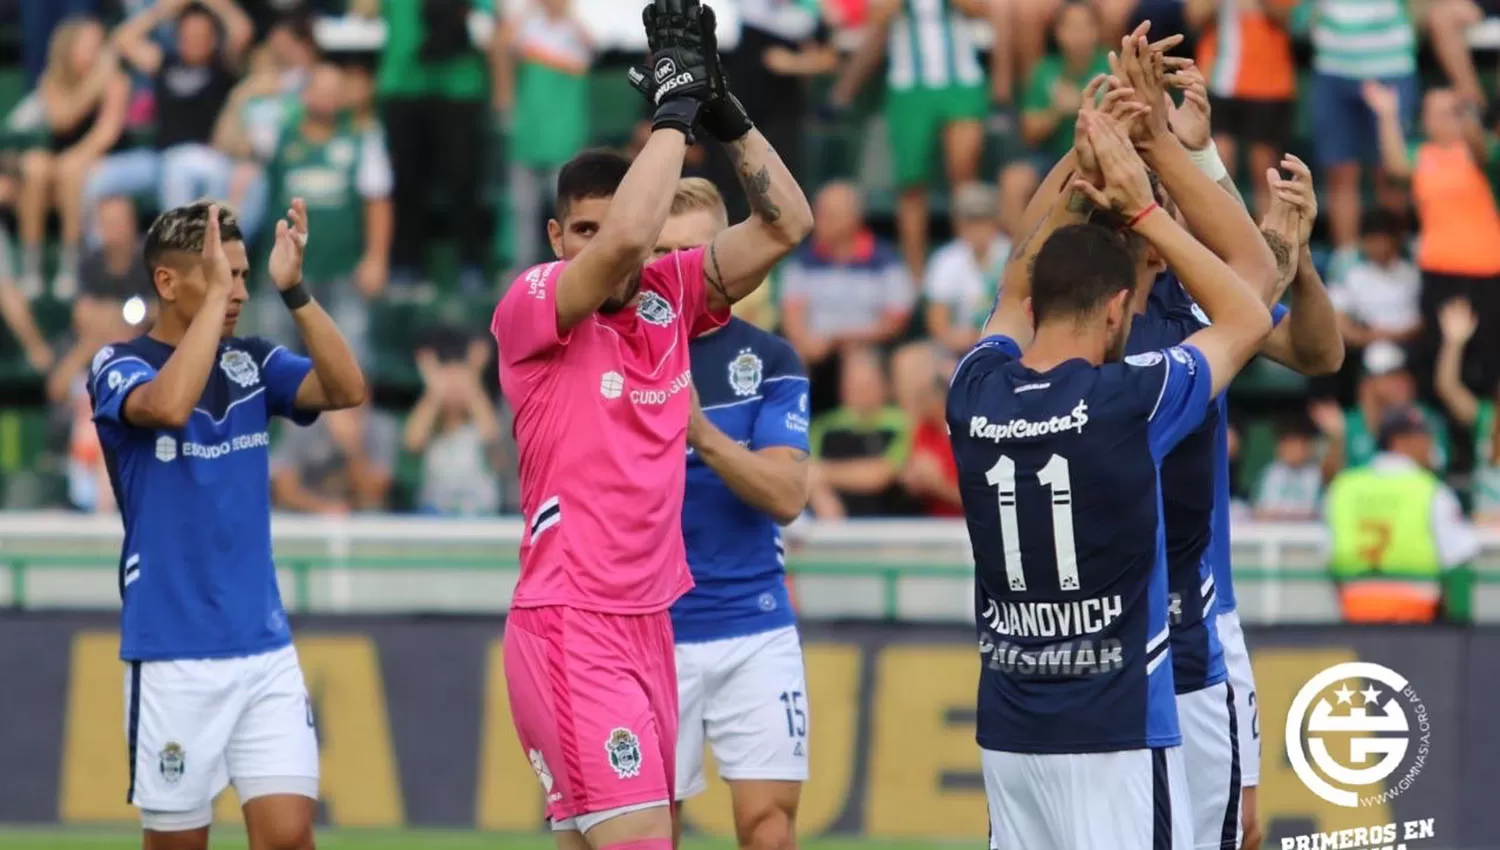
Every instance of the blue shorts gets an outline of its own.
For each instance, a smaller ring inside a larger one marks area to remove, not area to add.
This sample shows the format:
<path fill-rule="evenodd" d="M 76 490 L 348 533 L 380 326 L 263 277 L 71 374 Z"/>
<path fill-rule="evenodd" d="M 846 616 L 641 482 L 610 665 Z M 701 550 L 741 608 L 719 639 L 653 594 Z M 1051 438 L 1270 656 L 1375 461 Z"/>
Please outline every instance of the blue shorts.
<path fill-rule="evenodd" d="M 1379 162 L 1378 129 L 1375 116 L 1364 102 L 1361 92 L 1363 81 L 1316 72 L 1313 76 L 1310 98 L 1314 144 L 1319 163 L 1324 167 L 1353 163 L 1372 164 Z M 1409 135 L 1412 130 L 1421 95 L 1417 78 L 1413 75 L 1381 79 L 1381 83 L 1396 88 L 1403 130 Z"/>

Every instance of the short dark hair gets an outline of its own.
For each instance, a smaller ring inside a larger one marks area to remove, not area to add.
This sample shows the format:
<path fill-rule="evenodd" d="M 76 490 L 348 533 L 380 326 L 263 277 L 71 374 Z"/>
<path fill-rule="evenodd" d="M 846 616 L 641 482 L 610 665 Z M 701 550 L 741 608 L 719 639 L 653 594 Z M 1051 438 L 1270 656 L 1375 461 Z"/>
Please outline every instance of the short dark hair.
<path fill-rule="evenodd" d="M 216 31 L 219 26 L 219 19 L 207 5 L 201 2 L 194 0 L 181 9 L 176 20 L 180 22 L 194 16 L 205 16 L 215 25 Z"/>
<path fill-rule="evenodd" d="M 168 210 L 157 216 L 146 233 L 143 251 L 143 259 L 148 273 L 154 275 L 167 255 L 178 253 L 197 255 L 201 253 L 208 221 L 209 208 L 215 204 L 207 200 L 202 200 Z M 236 215 L 223 204 L 218 204 L 218 219 L 221 242 L 244 241 Z"/>
<path fill-rule="evenodd" d="M 1038 326 L 1049 319 L 1082 318 L 1092 315 L 1119 293 L 1133 291 L 1136 283 L 1136 268 L 1124 235 L 1118 230 L 1092 222 L 1063 226 L 1049 237 L 1033 260 L 1032 275 L 1032 309 L 1034 321 Z"/>
<path fill-rule="evenodd" d="M 617 151 L 601 149 L 583 151 L 560 168 L 557 180 L 556 203 L 558 218 L 564 218 L 571 204 L 581 200 L 613 197 L 631 165 L 630 159 Z"/>

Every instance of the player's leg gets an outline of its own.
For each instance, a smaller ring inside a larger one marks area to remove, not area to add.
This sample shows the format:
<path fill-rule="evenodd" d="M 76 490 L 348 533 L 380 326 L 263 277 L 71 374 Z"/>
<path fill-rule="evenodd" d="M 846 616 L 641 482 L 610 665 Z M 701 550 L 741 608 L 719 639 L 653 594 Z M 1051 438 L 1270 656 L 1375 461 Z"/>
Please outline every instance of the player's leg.
<path fill-rule="evenodd" d="M 1230 611 L 1219 615 L 1217 622 L 1230 682 L 1234 692 L 1242 782 L 1242 802 L 1243 850 L 1259 850 L 1263 836 L 1258 817 L 1257 799 L 1260 765 L 1260 736 L 1257 695 L 1252 666 L 1238 613 Z"/>
<path fill-rule="evenodd" d="M 249 701 L 245 704 L 226 750 L 226 764 L 242 805 L 251 850 L 312 850 L 319 782 L 318 748 L 313 710 L 294 647 L 241 659 Z"/>
<path fill-rule="evenodd" d="M 1227 681 L 1176 697 L 1183 744 L 1182 757 L 1187 775 L 1195 847 L 1199 850 L 1234 850 L 1239 846 L 1240 828 L 1241 766 L 1238 750 L 1238 731 L 1231 687 Z"/>
<path fill-rule="evenodd" d="M 239 709 L 232 672 L 222 662 L 200 661 L 128 662 L 125 673 L 126 736 L 130 777 L 126 800 L 141 810 L 144 850 L 203 850 L 207 847 L 212 814 L 212 801 L 228 782 L 222 755 Z"/>
<path fill-rule="evenodd" d="M 663 659 L 641 658 L 645 617 L 614 616 L 558 607 L 513 610 L 507 620 L 504 648 L 507 686 L 518 737 L 546 793 L 548 814 L 563 848 L 577 848 L 576 832 L 595 850 L 666 850 L 671 847 L 673 831 L 671 808 L 675 763 L 667 763 L 662 754 L 671 752 L 675 761 L 676 689 L 670 622 L 657 627 L 664 641 Z M 673 692 L 660 698 L 674 713 L 669 720 L 659 719 L 646 690 L 665 678 Z"/>
<path fill-rule="evenodd" d="M 885 113 L 891 143 L 895 180 L 899 190 L 896 215 L 898 240 L 905 260 L 916 279 L 920 280 L 920 272 L 925 263 L 928 225 L 928 183 L 934 171 L 938 137 L 941 127 L 931 90 L 887 91 Z"/>
<path fill-rule="evenodd" d="M 714 642 L 681 644 L 675 647 L 679 709 L 674 798 L 680 811 L 682 802 L 702 792 L 706 784 L 703 774 L 704 733 L 703 716 L 707 666 L 704 664 L 705 652 L 711 651 Z M 679 844 L 681 836 L 681 819 L 674 818 L 674 845 Z"/>
<path fill-rule="evenodd" d="M 739 847 L 757 850 L 775 850 L 795 846 L 795 822 L 802 783 L 807 780 L 810 725 L 803 659 L 798 631 L 791 626 L 764 633 L 715 642 L 727 649 L 717 669 L 722 677 L 708 695 L 705 711 L 705 728 L 722 776 L 730 785 Z"/>

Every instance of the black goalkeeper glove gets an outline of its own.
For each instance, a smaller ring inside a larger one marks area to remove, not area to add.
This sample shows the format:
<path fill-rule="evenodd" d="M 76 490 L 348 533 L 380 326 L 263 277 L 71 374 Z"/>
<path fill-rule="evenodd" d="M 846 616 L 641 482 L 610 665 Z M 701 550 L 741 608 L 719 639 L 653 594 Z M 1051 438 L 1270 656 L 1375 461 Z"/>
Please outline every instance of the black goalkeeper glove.
<path fill-rule="evenodd" d="M 642 11 L 651 61 L 650 68 L 634 67 L 628 71 L 629 81 L 654 105 L 653 129 L 678 129 L 691 140 L 691 131 L 705 105 L 713 96 L 710 55 L 713 69 L 718 67 L 717 55 L 712 42 L 706 51 L 703 39 L 704 18 L 711 38 L 714 26 L 713 10 L 702 7 L 697 0 L 656 0 Z"/>

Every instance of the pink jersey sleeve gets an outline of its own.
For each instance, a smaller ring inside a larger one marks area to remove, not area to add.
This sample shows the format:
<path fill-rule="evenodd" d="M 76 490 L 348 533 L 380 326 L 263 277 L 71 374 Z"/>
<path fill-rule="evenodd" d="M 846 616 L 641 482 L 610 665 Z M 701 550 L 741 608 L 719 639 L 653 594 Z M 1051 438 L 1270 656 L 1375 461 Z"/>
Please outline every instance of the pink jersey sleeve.
<path fill-rule="evenodd" d="M 709 309 L 707 284 L 704 276 L 705 248 L 695 248 L 665 255 L 648 264 L 643 271 L 643 277 L 654 279 L 656 288 L 673 300 L 680 314 L 688 320 L 691 337 L 726 324 L 731 314 L 729 310 L 713 311 Z"/>
<path fill-rule="evenodd" d="M 567 345 L 573 330 L 559 335 L 557 328 L 556 286 L 566 262 L 558 261 L 533 267 L 516 279 L 501 299 L 492 318 L 491 331 L 497 343 L 501 364 L 513 367 L 526 361 L 546 355 L 552 349 Z"/>

